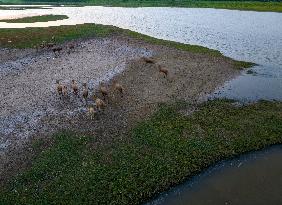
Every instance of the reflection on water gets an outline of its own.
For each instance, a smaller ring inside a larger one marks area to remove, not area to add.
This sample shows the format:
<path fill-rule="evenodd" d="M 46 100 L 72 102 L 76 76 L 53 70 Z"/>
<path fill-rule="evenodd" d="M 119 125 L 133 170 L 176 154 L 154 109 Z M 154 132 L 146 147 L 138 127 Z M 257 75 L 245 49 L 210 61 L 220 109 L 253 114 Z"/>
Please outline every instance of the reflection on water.
<path fill-rule="evenodd" d="M 10 10 L 2 10 L 0 13 L 0 19 L 17 17 L 18 16 L 28 16 L 48 14 L 60 14 L 69 16 L 69 19 L 47 22 L 41 22 L 25 24 L 13 23 L 4 23 L 0 22 L 0 28 L 45 27 L 49 26 L 68 25 L 88 23 L 96 23 L 108 25 L 112 25 L 135 31 L 158 38 L 190 44 L 195 44 L 219 50 L 225 55 L 240 60 L 253 62 L 262 66 L 252 69 L 260 75 L 244 75 L 227 84 L 228 90 L 221 93 L 225 96 L 241 100 L 262 98 L 279 100 L 282 98 L 281 89 L 281 77 L 272 76 L 270 80 L 267 76 L 267 72 L 276 72 L 282 69 L 282 13 L 242 11 L 213 9 L 181 8 L 124 8 L 87 6 L 89 7 L 48 7 L 49 9 L 37 9 L 16 11 Z"/>
<path fill-rule="evenodd" d="M 266 150 L 252 153 L 233 160 L 222 162 L 193 178 L 184 184 L 177 187 L 168 192 L 163 194 L 155 200 L 146 205 L 221 205 L 219 204 L 226 205 L 252 204 L 261 205 L 270 204 L 274 205 L 282 204 L 282 145 L 278 145 Z"/>

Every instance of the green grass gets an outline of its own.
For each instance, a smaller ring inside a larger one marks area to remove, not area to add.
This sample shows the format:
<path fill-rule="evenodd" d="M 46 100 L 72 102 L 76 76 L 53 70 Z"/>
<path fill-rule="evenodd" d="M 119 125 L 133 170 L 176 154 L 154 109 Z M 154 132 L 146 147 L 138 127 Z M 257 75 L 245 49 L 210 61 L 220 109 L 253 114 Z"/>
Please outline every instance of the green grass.
<path fill-rule="evenodd" d="M 200 46 L 194 45 L 190 45 L 176 42 L 165 40 L 155 38 L 145 35 L 139 33 L 126 30 L 127 35 L 131 36 L 132 37 L 137 38 L 152 44 L 159 45 L 163 45 L 181 50 L 197 53 L 203 53 L 210 54 L 216 56 L 222 56 L 222 55 L 219 51 L 215 50 Z"/>
<path fill-rule="evenodd" d="M 84 5 L 96 5 L 111 6 L 134 7 L 178 7 L 201 8 L 210 8 L 227 9 L 246 10 L 261 11 L 265 11 L 282 12 L 282 2 L 276 1 L 208 1 L 186 0 L 82 0 L 78 1 L 72 0 L 61 0 L 63 1 L 53 0 L 42 1 L 40 0 L 21 0 L 23 1 L 15 0 L 4 0 L 3 3 L 11 3 L 20 4 L 18 3 L 27 4 L 61 4 Z"/>
<path fill-rule="evenodd" d="M 54 43 L 62 43 L 71 40 L 82 38 L 99 37 L 103 37 L 115 34 L 119 29 L 109 26 L 105 26 L 92 24 L 81 24 L 83 25 L 65 26 L 54 27 L 40 28 L 34 28 L 12 29 L 0 29 L 0 47 L 21 48 L 32 48 L 40 44 L 44 41 L 48 42 L 53 41 L 51 37 L 55 36 Z"/>
<path fill-rule="evenodd" d="M 49 9 L 51 8 L 36 6 L 25 7 L 23 6 L 16 6 L 18 7 L 14 6 L 5 6 L 4 8 L 4 6 L 0 6 L 0 10 L 20 10 L 35 9 Z M 1 5 L 1 2 L 0 4 Z"/>
<path fill-rule="evenodd" d="M 14 19 L 6 19 L 0 20 L 0 22 L 15 23 L 26 23 L 43 22 L 54 21 L 66 19 L 69 17 L 65 15 L 43 15 L 41 16 L 25 17 L 24 18 Z"/>
<path fill-rule="evenodd" d="M 184 44 L 155 38 L 148 36 L 135 32 L 128 30 L 121 29 L 113 26 L 107 26 L 95 24 L 81 24 L 83 25 L 63 26 L 56 27 L 38 28 L 9 29 L 0 29 L 0 47 L 23 48 L 32 48 L 37 45 L 44 41 L 51 41 L 53 36 L 55 36 L 55 43 L 62 43 L 70 40 L 87 38 L 96 37 L 104 37 L 112 35 L 123 34 L 145 41 L 149 43 L 160 45 L 164 45 L 178 49 L 192 52 L 203 53 L 207 53 L 220 56 L 222 54 L 218 51 L 214 50 L 201 46 Z"/>
<path fill-rule="evenodd" d="M 230 101 L 212 101 L 199 106 L 199 110 L 190 116 L 179 115 L 178 109 L 183 109 L 190 105 L 182 104 L 161 106 L 160 110 L 149 119 L 141 123 L 128 133 L 126 142 L 116 142 L 113 146 L 102 147 L 96 146 L 96 136 L 82 136 L 66 133 L 58 134 L 54 139 L 53 146 L 47 149 L 43 149 L 34 160 L 31 168 L 17 177 L 8 185 L 0 191 L 0 204 L 113 204 L 136 204 L 141 203 L 172 186 L 181 182 L 220 160 L 233 157 L 246 152 L 260 149 L 273 144 L 282 143 L 282 102 L 262 102 L 242 107 L 234 107 Z M 38 142 L 35 149 L 41 146 L 42 142 Z"/>

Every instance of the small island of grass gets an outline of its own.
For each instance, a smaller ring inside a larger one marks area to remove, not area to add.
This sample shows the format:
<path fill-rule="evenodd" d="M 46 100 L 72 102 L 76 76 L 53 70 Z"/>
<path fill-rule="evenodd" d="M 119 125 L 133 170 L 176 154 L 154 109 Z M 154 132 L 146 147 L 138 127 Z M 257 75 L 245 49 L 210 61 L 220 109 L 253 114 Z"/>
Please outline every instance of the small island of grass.
<path fill-rule="evenodd" d="M 55 21 L 59 20 L 68 19 L 68 16 L 64 15 L 43 15 L 41 16 L 37 16 L 27 17 L 15 19 L 4 19 L 0 20 L 0 22 L 13 23 L 29 23 L 42 22 Z"/>

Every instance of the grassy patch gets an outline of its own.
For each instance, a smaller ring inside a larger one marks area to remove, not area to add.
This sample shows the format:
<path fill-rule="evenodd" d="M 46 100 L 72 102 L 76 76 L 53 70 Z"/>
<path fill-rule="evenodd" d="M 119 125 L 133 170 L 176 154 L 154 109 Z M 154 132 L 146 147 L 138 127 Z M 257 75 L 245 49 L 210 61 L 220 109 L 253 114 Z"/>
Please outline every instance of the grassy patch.
<path fill-rule="evenodd" d="M 200 8 L 208 8 L 229 9 L 244 10 L 259 11 L 263 11 L 282 12 L 282 2 L 276 1 L 208 1 L 186 0 L 180 0 L 182 1 L 176 0 L 78 0 L 80 1 L 74 0 L 48 0 L 44 1 L 40 0 L 4 0 L 3 3 L 26 4 L 61 4 L 78 5 L 82 6 L 83 5 L 95 5 L 110 6 L 133 7 L 177 7 Z"/>
<path fill-rule="evenodd" d="M 98 37 L 102 37 L 107 36 L 114 33 L 118 31 L 118 29 L 110 26 L 106 26 L 91 24 L 81 24 L 83 25 L 63 26 L 56 27 L 38 28 L 34 28 L 12 29 L 0 29 L 0 47 L 23 48 L 31 48 L 38 45 L 44 41 L 48 42 L 53 41 L 52 39 L 53 35 L 55 43 L 62 43 L 67 41 L 76 39 L 81 38 Z"/>
<path fill-rule="evenodd" d="M 0 22 L 15 23 L 29 23 L 40 22 L 44 22 L 60 20 L 66 19 L 69 17 L 65 15 L 43 15 L 41 16 L 25 17 L 24 18 L 14 19 L 6 19 L 0 20 Z"/>
<path fill-rule="evenodd" d="M 190 116 L 184 116 L 178 113 L 179 106 L 182 109 L 188 106 L 184 104 L 175 106 L 162 106 L 158 112 L 148 120 L 141 123 L 128 134 L 126 142 L 116 142 L 114 146 L 90 148 L 97 142 L 95 136 L 91 137 L 74 135 L 66 133 L 57 135 L 52 147 L 42 151 L 34 160 L 32 167 L 27 171 L 21 174 L 6 187 L 0 190 L 0 204 L 62 204 L 66 202 L 70 204 L 138 204 L 173 185 L 178 183 L 220 160 L 232 157 L 242 153 L 263 148 L 271 144 L 282 143 L 281 135 L 282 131 L 282 102 L 262 102 L 242 107 L 234 107 L 230 101 L 212 101 L 199 106 L 199 110 Z"/>
<path fill-rule="evenodd" d="M 35 9 L 49 9 L 51 8 L 36 6 L 28 6 L 30 7 L 20 6 L 0 6 L 0 10 L 20 10 Z M 1 2 L 0 4 L 1 5 Z"/>
<path fill-rule="evenodd" d="M 148 36 L 135 32 L 130 31 L 126 31 L 127 34 L 132 37 L 140 39 L 152 44 L 163 45 L 181 50 L 197 53 L 206 53 L 211 54 L 216 56 L 220 56 L 222 55 L 219 51 L 215 50 L 200 46 L 194 45 L 190 45 L 176 42 L 159 39 Z"/>
<path fill-rule="evenodd" d="M 256 64 L 250 62 L 240 61 L 236 61 L 234 60 L 235 69 L 236 68 L 242 70 L 240 69 L 244 69 L 249 68 L 256 65 Z"/>

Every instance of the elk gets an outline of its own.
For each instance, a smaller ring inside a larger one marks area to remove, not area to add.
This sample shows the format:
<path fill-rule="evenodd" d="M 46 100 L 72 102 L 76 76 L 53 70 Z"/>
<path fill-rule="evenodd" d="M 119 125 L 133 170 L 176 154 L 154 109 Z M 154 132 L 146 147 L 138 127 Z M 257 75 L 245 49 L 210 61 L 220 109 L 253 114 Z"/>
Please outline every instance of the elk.
<path fill-rule="evenodd" d="M 105 83 L 101 83 L 100 85 L 100 89 L 99 90 L 101 93 L 104 99 L 105 100 L 108 95 L 108 91 L 105 85 L 103 84 Z"/>
<path fill-rule="evenodd" d="M 96 106 L 98 110 L 104 109 L 106 106 L 105 102 L 94 95 L 93 98 L 95 102 Z"/>
<path fill-rule="evenodd" d="M 85 82 L 83 85 L 83 91 L 82 95 L 86 102 L 87 103 L 88 94 L 89 94 L 87 85 Z"/>
<path fill-rule="evenodd" d="M 88 108 L 88 112 L 90 116 L 90 119 L 93 120 L 96 112 L 93 106 L 91 106 Z"/>
<path fill-rule="evenodd" d="M 158 65 L 159 71 L 161 74 L 164 74 L 164 77 L 165 79 L 168 75 L 168 71 L 164 66 Z"/>
<path fill-rule="evenodd" d="M 121 95 L 123 98 L 124 89 L 122 85 L 116 81 L 114 81 L 113 87 L 115 91 L 118 91 Z"/>
<path fill-rule="evenodd" d="M 78 93 L 78 86 L 76 81 L 74 80 L 72 80 L 71 87 L 73 91 L 73 92 L 77 97 Z"/>
<path fill-rule="evenodd" d="M 142 60 L 146 62 L 146 63 L 153 64 L 157 62 L 153 59 L 149 57 L 142 57 Z"/>
<path fill-rule="evenodd" d="M 60 95 L 62 95 L 63 91 L 63 86 L 59 81 L 59 80 L 56 81 L 57 87 L 57 93 Z"/>

